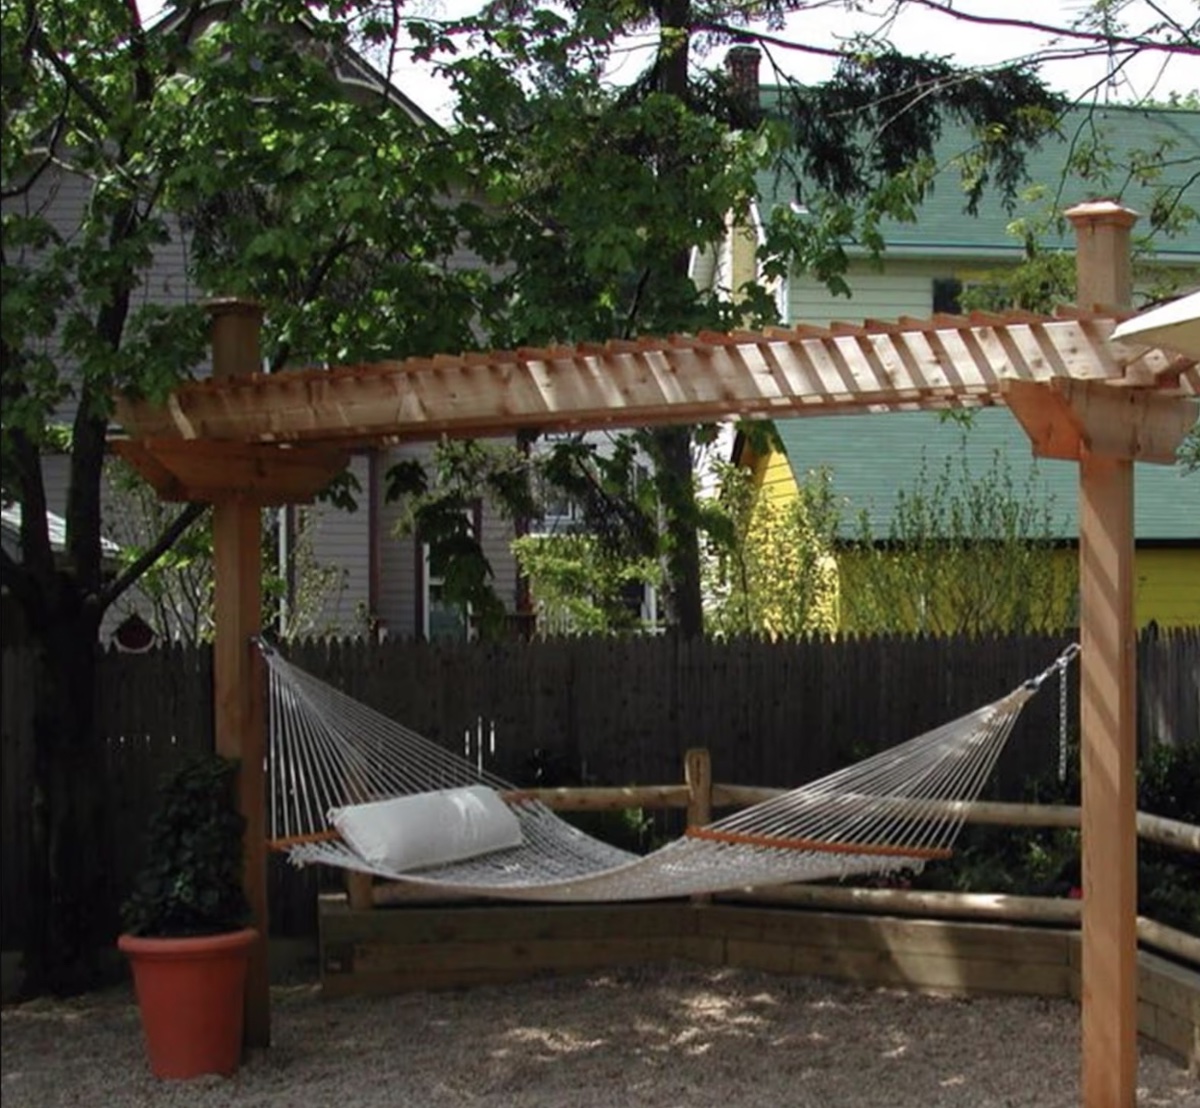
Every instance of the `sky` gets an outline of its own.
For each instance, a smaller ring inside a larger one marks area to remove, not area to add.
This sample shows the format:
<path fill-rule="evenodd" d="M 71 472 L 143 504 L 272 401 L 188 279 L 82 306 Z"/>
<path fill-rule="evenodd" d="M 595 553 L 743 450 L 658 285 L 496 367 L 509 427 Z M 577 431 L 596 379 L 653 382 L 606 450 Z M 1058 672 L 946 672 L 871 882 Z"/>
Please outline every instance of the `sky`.
<path fill-rule="evenodd" d="M 897 5 L 880 0 L 860 0 L 850 12 L 843 0 L 814 0 L 812 9 L 790 16 L 783 31 L 771 32 L 782 39 L 803 40 L 826 47 L 835 47 L 855 32 L 872 33 L 889 24 L 888 12 L 901 8 L 891 25 L 891 41 L 901 50 L 947 56 L 961 64 L 980 65 L 996 64 L 1040 50 L 1073 51 L 1080 45 L 1023 29 L 967 23 L 913 4 Z M 1108 58 L 1046 61 L 1042 73 L 1052 87 L 1075 96 L 1087 96 L 1093 87 L 1101 98 L 1128 103 L 1149 96 L 1163 100 L 1171 90 L 1182 95 L 1200 87 L 1200 52 L 1191 57 L 1148 52 L 1110 76 Z M 1089 6 L 1086 0 L 938 0 L 964 12 L 1067 27 Z M 448 88 L 425 68 L 400 57 L 396 79 L 402 90 L 438 120 L 448 123 L 452 106 Z M 1126 0 L 1123 13 L 1131 29 L 1142 30 L 1156 20 L 1155 7 L 1200 35 L 1200 7 L 1195 0 Z M 829 77 L 833 60 L 771 46 L 771 59 L 790 75 L 812 83 Z M 611 75 L 616 83 L 632 79 L 644 64 L 651 39 L 630 39 Z M 421 0 L 413 9 L 434 18 L 447 18 L 471 12 L 480 0 Z M 725 48 L 721 46 L 697 60 L 709 69 L 720 64 Z M 771 68 L 765 60 L 762 71 L 765 79 Z"/>

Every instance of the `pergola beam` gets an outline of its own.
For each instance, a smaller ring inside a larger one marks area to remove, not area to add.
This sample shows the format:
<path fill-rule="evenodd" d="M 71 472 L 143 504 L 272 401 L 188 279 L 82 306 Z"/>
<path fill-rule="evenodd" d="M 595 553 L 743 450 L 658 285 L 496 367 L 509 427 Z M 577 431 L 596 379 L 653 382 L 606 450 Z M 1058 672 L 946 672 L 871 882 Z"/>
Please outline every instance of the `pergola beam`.
<path fill-rule="evenodd" d="M 267 506 L 310 502 L 349 465 L 349 450 L 326 447 L 281 448 L 268 445 L 181 439 L 118 440 L 112 443 L 113 451 L 136 468 L 163 500 L 215 502 L 228 498 L 233 490 L 244 503 Z"/>
<path fill-rule="evenodd" d="M 1001 394 L 1029 436 L 1035 456 L 1080 461 L 1088 454 L 1170 465 L 1176 462 L 1178 448 L 1197 419 L 1197 405 L 1191 400 L 1140 390 L 1114 388 L 1110 385 L 1058 379 L 1047 386 L 1020 381 L 1005 381 Z"/>

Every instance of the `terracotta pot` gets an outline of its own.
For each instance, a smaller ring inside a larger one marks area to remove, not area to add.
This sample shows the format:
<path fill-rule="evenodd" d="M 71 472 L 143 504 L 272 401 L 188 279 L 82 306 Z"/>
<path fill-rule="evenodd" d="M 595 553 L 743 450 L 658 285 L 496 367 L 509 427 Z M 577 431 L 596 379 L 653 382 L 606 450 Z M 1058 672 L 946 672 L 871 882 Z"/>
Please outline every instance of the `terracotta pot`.
<path fill-rule="evenodd" d="M 241 1057 L 245 984 L 250 952 L 259 935 L 254 929 L 246 929 L 235 932 L 184 938 L 164 938 L 120 935 L 117 946 L 130 960 L 151 1068 L 158 1078 L 190 1078 L 206 1074 L 232 1075 L 236 1070 Z"/>

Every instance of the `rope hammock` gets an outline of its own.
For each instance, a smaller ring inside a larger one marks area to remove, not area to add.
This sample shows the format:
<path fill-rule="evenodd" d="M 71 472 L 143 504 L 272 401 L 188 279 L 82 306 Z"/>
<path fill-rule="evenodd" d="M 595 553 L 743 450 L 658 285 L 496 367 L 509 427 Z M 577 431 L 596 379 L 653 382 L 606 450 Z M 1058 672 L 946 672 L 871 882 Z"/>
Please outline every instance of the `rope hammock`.
<path fill-rule="evenodd" d="M 921 868 L 928 861 L 947 857 L 966 816 L 967 804 L 979 796 L 1025 703 L 1051 674 L 1063 672 L 1079 648 L 1073 645 L 1044 671 L 995 702 L 816 781 L 695 829 L 648 855 L 635 855 L 596 840 L 563 820 L 534 797 L 360 703 L 286 661 L 275 649 L 260 643 L 268 665 L 270 690 L 269 765 L 271 847 L 285 851 L 294 865 L 327 864 L 409 883 L 430 892 L 542 901 L 597 901 L 657 899 L 741 888 Z M 520 828 L 516 844 L 461 860 L 405 870 L 363 856 L 332 827 L 335 812 L 387 798 L 431 795 L 434 791 L 480 786 L 496 791 Z"/>

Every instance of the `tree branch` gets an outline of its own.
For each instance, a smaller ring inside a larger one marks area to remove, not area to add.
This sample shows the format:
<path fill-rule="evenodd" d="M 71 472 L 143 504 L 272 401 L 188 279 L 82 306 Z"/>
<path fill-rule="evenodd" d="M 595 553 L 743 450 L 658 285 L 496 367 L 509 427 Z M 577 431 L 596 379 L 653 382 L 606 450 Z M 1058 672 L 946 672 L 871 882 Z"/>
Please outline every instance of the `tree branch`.
<path fill-rule="evenodd" d="M 843 49 L 817 46 L 800 42 L 780 36 L 714 21 L 698 21 L 693 26 L 692 30 L 732 36 L 741 41 L 753 40 L 761 44 L 770 45 L 799 52 L 834 58 L 843 58 L 847 52 Z"/>
<path fill-rule="evenodd" d="M 193 501 L 185 507 L 159 536 L 157 540 L 111 582 L 98 591 L 98 599 L 102 609 L 106 609 L 136 582 L 209 508 L 208 504 Z"/>
<path fill-rule="evenodd" d="M 350 242 L 349 226 L 342 228 L 326 253 L 312 269 L 299 298 L 298 305 L 302 306 L 310 302 L 315 298 L 334 263 L 349 248 Z M 290 344 L 285 342 L 280 344 L 271 360 L 269 372 L 277 372 L 286 362 L 291 352 Z"/>
<path fill-rule="evenodd" d="M 1089 31 L 1077 28 L 1063 28 L 1030 20 L 978 15 L 961 11 L 940 0 L 904 0 L 904 2 L 923 7 L 958 20 L 981 25 L 1010 27 L 1040 32 L 1058 37 L 1075 39 L 1112 46 L 1128 46 L 1140 49 L 1189 54 L 1200 54 L 1200 49 L 1184 44 L 1161 42 L 1147 37 L 1121 35 Z"/>
<path fill-rule="evenodd" d="M 646 266 L 641 273 L 622 328 L 622 337 L 626 339 L 631 338 L 637 327 L 638 315 L 643 295 L 651 275 L 651 268 Z"/>
<path fill-rule="evenodd" d="M 30 192 L 47 168 L 56 163 L 54 151 L 65 129 L 66 123 L 66 103 L 56 119 L 51 134 L 46 146 L 46 153 L 34 169 L 22 176 L 20 184 L 14 188 L 0 190 L 0 199 L 9 200 Z"/>
<path fill-rule="evenodd" d="M 109 122 L 109 114 L 102 101 L 78 77 L 57 52 L 46 34 L 39 26 L 33 31 L 33 38 L 39 52 L 47 62 L 58 74 L 70 90 L 102 121 Z"/>
<path fill-rule="evenodd" d="M 1143 0 L 1162 19 L 1164 23 L 1181 36 L 1182 40 L 1193 46 L 1198 43 L 1194 36 L 1197 24 L 1187 28 L 1180 23 L 1153 0 Z"/>

